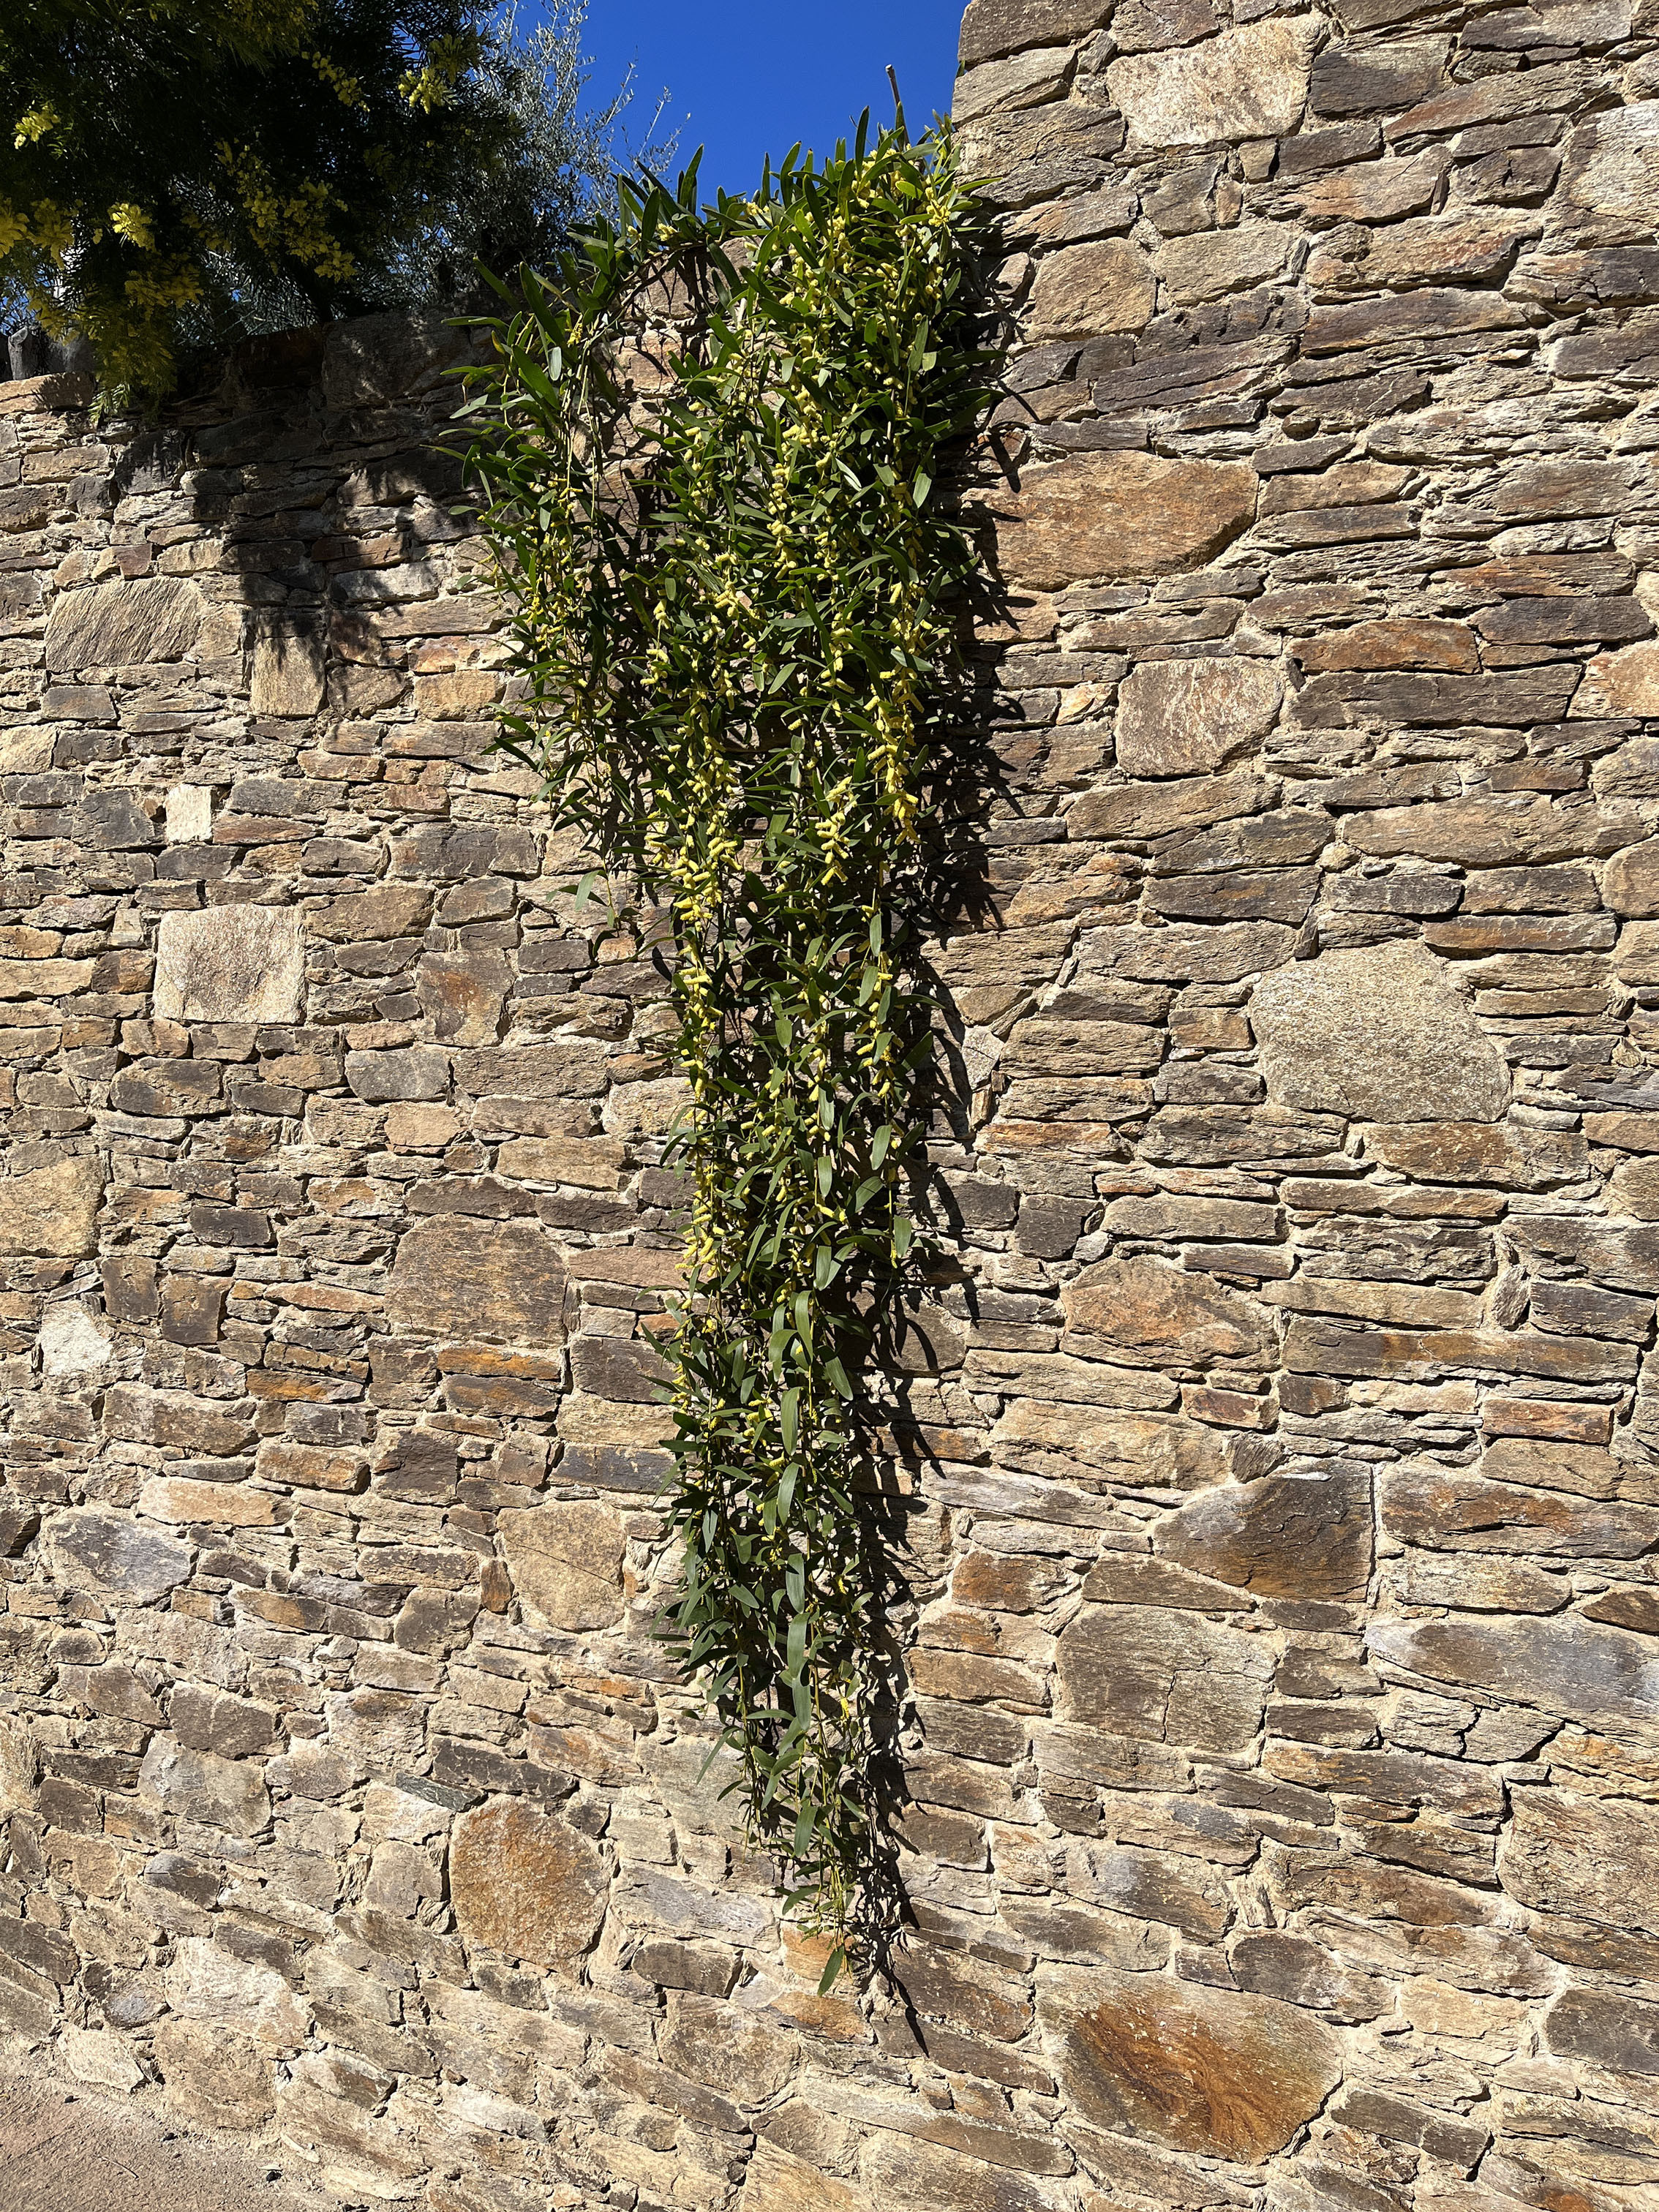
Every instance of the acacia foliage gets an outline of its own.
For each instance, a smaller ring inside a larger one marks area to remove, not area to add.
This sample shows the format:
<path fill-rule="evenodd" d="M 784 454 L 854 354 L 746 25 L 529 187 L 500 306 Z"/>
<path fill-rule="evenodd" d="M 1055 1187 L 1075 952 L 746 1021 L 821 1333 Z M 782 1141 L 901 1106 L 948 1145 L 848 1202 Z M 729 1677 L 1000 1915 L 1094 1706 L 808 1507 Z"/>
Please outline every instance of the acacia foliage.
<path fill-rule="evenodd" d="M 570 223 L 611 189 L 610 131 L 627 94 L 595 116 L 580 111 L 581 0 L 568 0 L 527 40 L 480 0 L 11 0 L 0 12 L 0 309 L 32 317 L 57 336 L 91 338 L 106 387 L 157 393 L 170 386 L 180 349 L 388 305 L 453 304 L 472 289 L 475 256 L 499 266 L 556 252 Z"/>
<path fill-rule="evenodd" d="M 673 1337 L 675 1437 L 665 1540 L 679 1576 L 670 1632 L 736 1756 L 751 1838 L 787 1863 L 796 1904 L 844 1943 L 870 1911 L 883 1675 L 878 1571 L 862 1503 L 872 1446 L 866 1388 L 917 1258 L 905 1188 L 919 1164 L 930 1010 L 915 987 L 923 796 L 971 547 L 933 494 L 943 452 L 975 418 L 986 370 L 969 307 L 983 228 L 947 131 L 913 145 L 899 125 L 818 166 L 793 155 L 752 195 L 699 205 L 694 166 L 674 192 L 647 179 L 490 329 L 495 356 L 464 414 L 514 623 L 524 698 L 506 717 L 506 743 L 540 771 L 556 818 L 602 858 L 614 911 L 671 957 L 674 1061 L 690 1085 L 678 1149 L 691 1176 L 686 1299 Z"/>

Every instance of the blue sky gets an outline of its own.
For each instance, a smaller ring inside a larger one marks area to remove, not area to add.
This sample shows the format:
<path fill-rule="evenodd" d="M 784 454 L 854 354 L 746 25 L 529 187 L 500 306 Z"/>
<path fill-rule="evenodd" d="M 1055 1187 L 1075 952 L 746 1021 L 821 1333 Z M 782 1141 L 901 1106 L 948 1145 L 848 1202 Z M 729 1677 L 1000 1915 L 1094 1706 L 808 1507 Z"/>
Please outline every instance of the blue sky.
<path fill-rule="evenodd" d="M 638 91 L 627 123 L 636 139 L 648 124 L 659 88 L 669 89 L 665 125 L 680 131 L 679 161 L 705 145 L 702 179 L 706 189 L 747 190 L 758 182 L 763 156 L 780 158 L 797 139 L 823 152 L 852 130 L 864 106 L 880 121 L 890 112 L 884 68 L 896 67 L 911 128 L 918 132 L 937 108 L 948 108 L 963 0 L 714 0 L 714 5 L 693 6 L 686 0 L 590 0 L 586 44 L 594 61 L 589 94 L 598 100 L 609 95 L 632 62 L 637 65 Z"/>

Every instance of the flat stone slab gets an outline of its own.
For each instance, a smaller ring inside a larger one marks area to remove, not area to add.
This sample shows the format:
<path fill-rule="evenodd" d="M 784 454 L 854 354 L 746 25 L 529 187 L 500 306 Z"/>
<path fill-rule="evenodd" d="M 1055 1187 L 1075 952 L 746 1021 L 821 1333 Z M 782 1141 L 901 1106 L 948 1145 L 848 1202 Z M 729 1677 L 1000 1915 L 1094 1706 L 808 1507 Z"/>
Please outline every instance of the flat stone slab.
<path fill-rule="evenodd" d="M 1329 1111 L 1376 1122 L 1495 1121 L 1509 1103 L 1509 1075 L 1501 1051 L 1480 1028 L 1467 1000 L 1452 988 L 1435 957 L 1418 941 L 1397 941 L 1376 946 L 1327 951 L 1316 960 L 1284 966 L 1258 984 L 1249 1007 L 1271 1100 L 1277 1104 Z"/>
<path fill-rule="evenodd" d="M 46 653 L 47 671 L 58 674 L 93 666 L 109 667 L 178 659 L 196 644 L 203 623 L 204 602 L 196 585 L 177 578 L 153 578 L 99 585 L 64 593 L 55 601 L 46 632 Z"/>
<path fill-rule="evenodd" d="M 289 908 L 240 905 L 165 914 L 160 926 L 155 984 L 155 1008 L 159 1018 L 285 1024 L 299 1019 L 304 982 L 304 931 L 300 916 Z"/>

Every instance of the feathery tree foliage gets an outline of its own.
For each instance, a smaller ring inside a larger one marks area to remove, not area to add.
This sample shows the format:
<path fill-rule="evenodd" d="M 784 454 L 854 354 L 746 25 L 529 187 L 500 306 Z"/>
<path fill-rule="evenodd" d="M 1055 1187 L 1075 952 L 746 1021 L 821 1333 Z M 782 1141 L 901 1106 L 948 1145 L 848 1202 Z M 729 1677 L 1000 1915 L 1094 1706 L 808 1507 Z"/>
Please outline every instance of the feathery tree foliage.
<path fill-rule="evenodd" d="M 554 254 L 574 222 L 613 197 L 612 137 L 629 87 L 595 114 L 581 112 L 583 0 L 565 0 L 528 40 L 484 0 L 12 0 L 0 13 L 0 315 L 93 341 L 106 388 L 165 392 L 183 349 L 379 307 L 460 304 L 471 291 L 477 262 L 498 268 Z"/>

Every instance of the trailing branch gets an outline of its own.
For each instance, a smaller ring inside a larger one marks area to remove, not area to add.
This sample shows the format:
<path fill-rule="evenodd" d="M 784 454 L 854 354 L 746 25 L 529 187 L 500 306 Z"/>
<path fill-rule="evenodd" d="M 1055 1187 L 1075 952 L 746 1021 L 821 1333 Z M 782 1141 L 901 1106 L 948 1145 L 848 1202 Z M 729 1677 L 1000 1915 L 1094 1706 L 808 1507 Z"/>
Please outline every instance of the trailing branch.
<path fill-rule="evenodd" d="M 592 234 L 544 281 L 525 272 L 464 417 L 514 624 L 525 697 L 506 719 L 506 743 L 540 771 L 560 825 L 583 832 L 623 897 L 647 900 L 666 921 L 678 1063 L 691 1093 L 678 1146 L 693 1176 L 686 1300 L 678 1317 L 669 1534 L 680 1577 L 671 1633 L 739 1759 L 750 1837 L 788 1864 L 793 1905 L 838 1938 L 830 1979 L 870 1910 L 878 1625 L 859 1474 L 869 1452 L 859 1386 L 916 1256 L 902 1194 L 924 1132 L 918 1077 L 929 1049 L 928 1004 L 910 988 L 922 784 L 971 548 L 932 495 L 942 453 L 975 419 L 985 373 L 966 301 L 982 225 L 946 134 L 913 147 L 900 125 L 818 167 L 792 158 L 752 196 L 698 206 L 695 167 L 673 194 L 652 180 L 623 192 L 621 222 Z"/>

